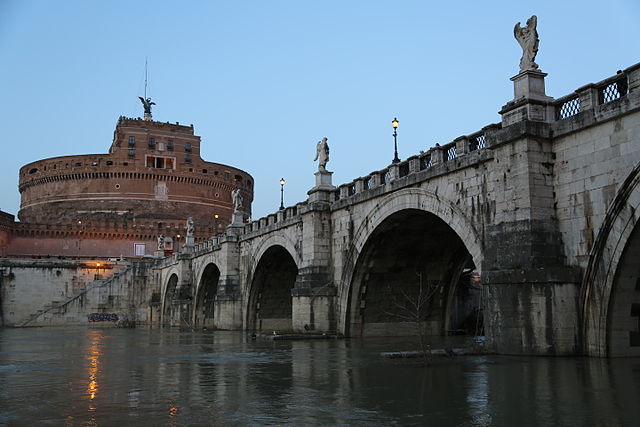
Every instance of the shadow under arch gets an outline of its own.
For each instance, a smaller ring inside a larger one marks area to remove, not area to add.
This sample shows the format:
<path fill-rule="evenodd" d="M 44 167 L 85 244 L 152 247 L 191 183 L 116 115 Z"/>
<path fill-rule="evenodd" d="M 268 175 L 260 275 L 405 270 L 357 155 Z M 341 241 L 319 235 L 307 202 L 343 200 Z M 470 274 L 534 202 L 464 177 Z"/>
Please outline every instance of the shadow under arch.
<path fill-rule="evenodd" d="M 359 297 L 356 288 L 360 288 L 359 282 L 362 278 L 357 277 L 358 269 L 363 263 L 363 252 L 366 244 L 376 229 L 391 216 L 400 212 L 411 210 L 429 214 L 438 219 L 463 243 L 467 255 L 460 255 L 467 257 L 462 267 L 458 266 L 460 273 L 470 273 L 467 266 L 474 265 L 474 273 L 480 273 L 483 256 L 483 242 L 473 223 L 467 218 L 462 210 L 454 204 L 440 196 L 420 188 L 411 188 L 398 191 L 384 198 L 361 222 L 354 233 L 353 242 L 347 254 L 341 278 L 341 282 L 346 288 L 341 294 L 339 303 L 341 308 L 340 323 L 339 328 L 347 335 L 351 334 L 356 302 Z M 448 298 L 446 312 L 450 311 L 451 307 L 454 302 L 453 298 Z M 443 328 L 448 327 L 449 318 L 444 320 Z"/>
<path fill-rule="evenodd" d="M 206 265 L 201 274 L 196 293 L 193 320 L 194 327 L 199 328 L 215 328 L 215 304 L 220 276 L 220 270 L 215 263 L 211 262 Z"/>
<path fill-rule="evenodd" d="M 582 348 L 585 355 L 602 357 L 624 355 L 640 356 L 640 281 L 640 227 L 638 219 L 638 212 L 640 208 L 640 162 L 626 178 L 607 210 L 589 255 L 589 260 L 582 282 L 580 300 L 582 323 Z"/>
<path fill-rule="evenodd" d="M 172 273 L 168 279 L 164 294 L 164 298 L 162 304 L 162 326 L 171 326 L 174 324 L 173 319 L 175 316 L 175 308 L 173 303 L 176 292 L 178 281 L 178 276 L 176 273 Z"/>
<path fill-rule="evenodd" d="M 298 273 L 298 267 L 291 253 L 284 247 L 280 245 L 273 245 L 263 252 L 255 267 L 253 272 L 247 301 L 246 320 L 247 329 L 255 331 L 292 331 L 292 298 L 291 291 L 294 286 Z"/>
<path fill-rule="evenodd" d="M 404 209 L 389 216 L 370 233 L 355 266 L 350 288 L 346 334 L 353 336 L 384 336 L 415 335 L 418 325 L 425 330 L 427 335 L 442 335 L 469 328 L 468 334 L 476 332 L 480 311 L 480 287 L 469 280 L 475 269 L 472 258 L 463 241 L 442 219 L 431 213 L 416 209 Z"/>

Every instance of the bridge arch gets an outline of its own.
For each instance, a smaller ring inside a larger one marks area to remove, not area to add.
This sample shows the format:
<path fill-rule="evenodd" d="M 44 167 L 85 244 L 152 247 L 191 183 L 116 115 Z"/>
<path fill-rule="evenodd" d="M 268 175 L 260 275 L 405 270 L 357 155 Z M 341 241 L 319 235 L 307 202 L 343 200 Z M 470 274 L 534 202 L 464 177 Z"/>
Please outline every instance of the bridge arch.
<path fill-rule="evenodd" d="M 280 236 L 274 236 L 263 243 L 256 252 L 257 256 L 253 260 L 250 277 L 248 281 L 246 313 L 246 326 L 248 330 L 265 331 L 288 331 L 292 329 L 292 299 L 291 290 L 294 286 L 297 277 L 300 260 L 296 257 L 297 251 L 291 251 L 293 244 Z M 276 242 L 285 243 L 285 246 Z"/>
<path fill-rule="evenodd" d="M 587 355 L 604 357 L 609 356 L 640 356 L 640 261 L 640 224 L 638 220 L 638 213 L 640 209 L 640 162 L 627 177 L 609 206 L 590 252 L 588 264 L 584 275 L 581 289 L 582 333 L 583 350 Z"/>
<path fill-rule="evenodd" d="M 173 326 L 173 318 L 175 314 L 175 309 L 173 302 L 176 292 L 179 279 L 178 273 L 174 271 L 170 271 L 168 275 L 165 286 L 163 287 L 164 291 L 162 297 L 162 317 L 161 322 L 163 326 Z"/>
<path fill-rule="evenodd" d="M 482 241 L 473 224 L 457 206 L 445 199 L 423 189 L 413 188 L 399 191 L 388 196 L 374 207 L 355 228 L 352 246 L 348 253 L 342 275 L 341 310 L 341 329 L 348 335 L 384 335 L 401 333 L 402 328 L 407 329 L 407 325 L 402 325 L 402 316 L 395 317 L 390 311 L 398 309 L 398 305 L 405 304 L 430 288 L 440 288 L 429 309 L 439 320 L 431 322 L 431 329 L 441 333 L 451 327 L 451 313 L 456 307 L 455 295 L 464 288 L 456 286 L 463 277 L 467 286 L 475 283 L 471 279 L 479 270 L 483 256 Z M 447 244 L 446 253 L 438 253 L 438 244 L 434 238 Z M 473 298 L 479 300 L 480 292 L 476 287 Z"/>
<path fill-rule="evenodd" d="M 194 327 L 215 328 L 215 304 L 221 272 L 218 266 L 213 262 L 208 262 L 202 269 L 201 273 L 197 276 L 198 280 L 195 295 L 193 319 L 192 323 Z"/>

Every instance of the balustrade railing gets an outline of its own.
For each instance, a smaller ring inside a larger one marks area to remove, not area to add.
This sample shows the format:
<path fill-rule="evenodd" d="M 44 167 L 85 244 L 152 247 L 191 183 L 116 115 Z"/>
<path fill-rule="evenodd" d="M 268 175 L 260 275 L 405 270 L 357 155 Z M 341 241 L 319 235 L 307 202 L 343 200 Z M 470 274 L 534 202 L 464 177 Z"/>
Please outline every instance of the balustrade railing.
<path fill-rule="evenodd" d="M 423 170 L 429 168 L 432 166 L 431 153 L 427 153 L 420 156 L 419 170 Z"/>
<path fill-rule="evenodd" d="M 408 161 L 403 163 L 401 163 L 399 167 L 399 177 L 403 177 L 409 174 L 410 170 Z"/>
<path fill-rule="evenodd" d="M 484 133 L 480 133 L 469 137 L 469 152 L 478 150 L 483 149 L 486 147 L 486 138 Z"/>
<path fill-rule="evenodd" d="M 595 108 L 598 105 L 603 105 L 621 98 L 629 93 L 630 73 L 638 67 L 634 68 L 630 68 L 598 83 L 586 85 L 572 93 L 554 101 L 556 112 L 556 120 L 563 120 L 574 116 L 584 111 Z"/>
<path fill-rule="evenodd" d="M 615 81 L 609 83 L 602 86 L 598 89 L 598 99 L 600 104 L 605 104 L 612 101 L 617 99 L 627 94 L 628 89 L 627 74 L 623 75 Z"/>
<path fill-rule="evenodd" d="M 561 120 L 573 116 L 577 114 L 581 111 L 581 100 L 580 96 L 576 95 L 572 95 L 567 99 L 561 99 L 556 108 L 556 119 Z"/>
<path fill-rule="evenodd" d="M 458 157 L 455 143 L 450 143 L 443 146 L 442 147 L 443 151 L 444 149 L 446 154 L 445 160 L 448 161 L 454 159 Z"/>

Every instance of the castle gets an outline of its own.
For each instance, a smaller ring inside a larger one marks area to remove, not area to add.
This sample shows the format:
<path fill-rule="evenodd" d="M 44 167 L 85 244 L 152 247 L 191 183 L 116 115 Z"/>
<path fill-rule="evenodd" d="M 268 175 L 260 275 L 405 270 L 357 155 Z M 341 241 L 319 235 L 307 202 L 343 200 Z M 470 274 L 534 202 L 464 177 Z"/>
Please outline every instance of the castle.
<path fill-rule="evenodd" d="M 186 243 L 188 217 L 193 219 L 193 243 L 203 241 L 223 231 L 230 222 L 234 208 L 230 192 L 239 189 L 243 200 L 243 214 L 249 217 L 253 198 L 253 178 L 247 173 L 235 167 L 203 160 L 200 155 L 201 141 L 191 126 L 154 121 L 145 110 L 145 119 L 120 117 L 116 125 L 112 144 L 107 153 L 56 157 L 36 161 L 21 167 L 19 175 L 19 190 L 21 194 L 21 204 L 17 223 L 12 215 L 0 211 L 0 255 L 4 257 L 76 257 L 83 258 L 144 257 L 158 254 L 160 235 L 163 239 L 162 250 L 170 253 Z"/>

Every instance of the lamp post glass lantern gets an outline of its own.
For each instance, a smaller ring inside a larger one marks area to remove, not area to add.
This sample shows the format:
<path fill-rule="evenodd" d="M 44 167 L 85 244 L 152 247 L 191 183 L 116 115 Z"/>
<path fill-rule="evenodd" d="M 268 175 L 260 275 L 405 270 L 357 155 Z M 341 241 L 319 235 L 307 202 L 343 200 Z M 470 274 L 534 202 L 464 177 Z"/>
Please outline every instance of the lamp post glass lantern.
<path fill-rule="evenodd" d="M 283 196 L 284 186 L 285 182 L 284 178 L 281 178 L 279 182 L 281 186 L 281 201 L 280 208 L 278 209 L 282 210 L 284 209 Z"/>
<path fill-rule="evenodd" d="M 392 121 L 392 126 L 394 130 L 393 134 L 394 140 L 394 157 L 392 161 L 392 163 L 396 163 L 400 162 L 400 160 L 398 156 L 397 145 L 397 130 L 399 123 L 398 119 L 394 118 Z"/>

